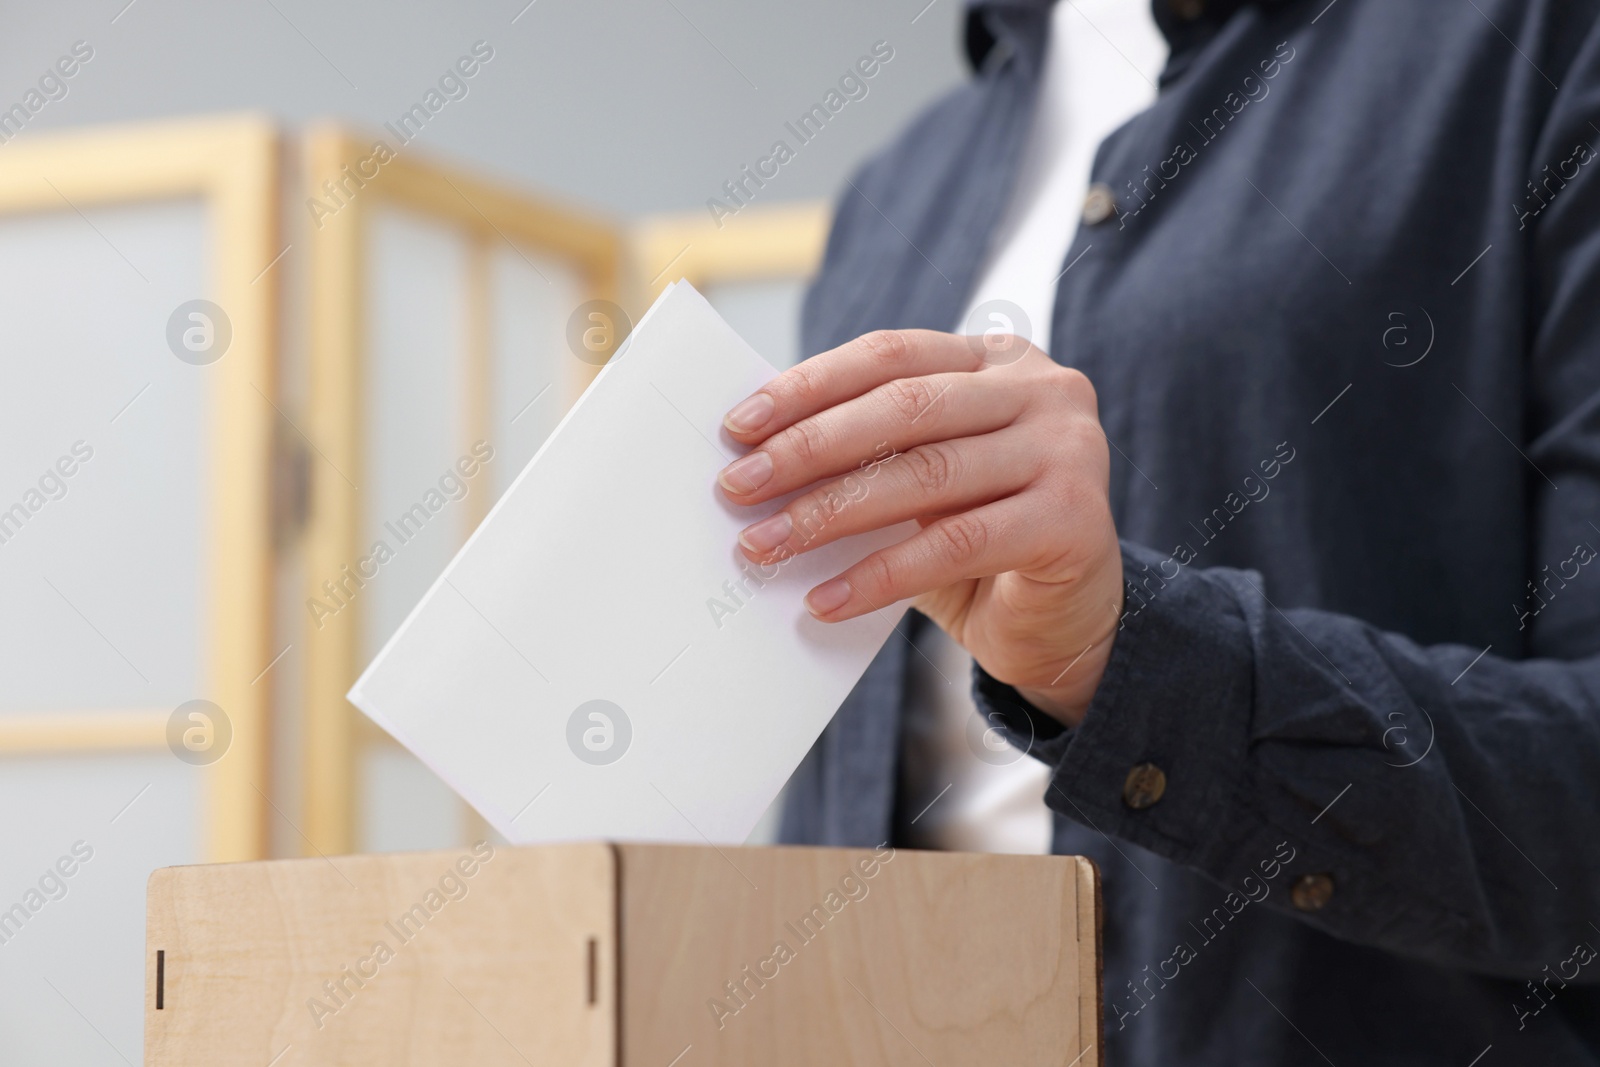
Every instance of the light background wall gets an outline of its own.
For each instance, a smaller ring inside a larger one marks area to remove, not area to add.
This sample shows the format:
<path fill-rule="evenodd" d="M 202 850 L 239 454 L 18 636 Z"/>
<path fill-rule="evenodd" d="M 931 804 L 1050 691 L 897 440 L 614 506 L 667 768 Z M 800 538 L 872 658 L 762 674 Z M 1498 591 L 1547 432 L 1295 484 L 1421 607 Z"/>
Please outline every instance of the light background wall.
<path fill-rule="evenodd" d="M 481 170 L 621 214 L 702 207 L 739 168 L 766 153 L 787 122 L 809 108 L 879 39 L 892 45 L 896 56 L 870 83 L 868 96 L 851 104 L 760 195 L 771 200 L 831 197 L 851 167 L 905 124 L 922 105 L 962 78 L 958 26 L 961 0 L 815 0 L 801 4 L 723 0 L 550 0 L 482 0 L 458 3 L 321 3 L 314 0 L 133 0 L 13 5 L 0 36 L 0 106 L 9 106 L 77 39 L 90 43 L 96 55 L 69 84 L 69 94 L 39 111 L 27 131 L 206 112 L 261 108 L 292 124 L 327 115 L 379 127 L 407 110 L 475 40 L 486 40 L 496 52 L 463 99 L 451 103 L 430 123 L 418 144 Z"/>

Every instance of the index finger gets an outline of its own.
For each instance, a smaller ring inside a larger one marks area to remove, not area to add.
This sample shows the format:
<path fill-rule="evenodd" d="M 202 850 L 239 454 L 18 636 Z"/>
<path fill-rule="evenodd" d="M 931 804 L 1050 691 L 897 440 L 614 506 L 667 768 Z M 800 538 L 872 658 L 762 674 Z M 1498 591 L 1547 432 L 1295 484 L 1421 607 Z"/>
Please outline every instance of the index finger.
<path fill-rule="evenodd" d="M 817 413 L 863 395 L 892 380 L 956 371 L 977 371 L 984 365 L 981 349 L 975 349 L 968 338 L 932 330 L 877 330 L 810 358 L 782 374 L 730 410 L 723 423 L 734 439 L 752 445 Z"/>

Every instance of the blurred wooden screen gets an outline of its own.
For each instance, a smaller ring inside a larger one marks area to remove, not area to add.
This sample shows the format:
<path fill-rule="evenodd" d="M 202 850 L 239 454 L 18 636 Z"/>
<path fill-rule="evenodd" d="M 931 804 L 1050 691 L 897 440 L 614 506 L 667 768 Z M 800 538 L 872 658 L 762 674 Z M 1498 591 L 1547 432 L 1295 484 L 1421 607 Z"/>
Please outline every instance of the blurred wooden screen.
<path fill-rule="evenodd" d="M 270 476 L 275 386 L 277 140 L 269 126 L 250 118 L 164 124 L 27 139 L 0 150 L 0 322 L 5 322 L 4 389 L 0 391 L 0 667 L 0 967 L 0 1060 L 102 1063 L 110 1046 L 126 1059 L 139 1056 L 145 970 L 143 923 L 145 879 L 154 866 L 261 857 L 267 834 L 266 716 L 270 689 Z"/>
<path fill-rule="evenodd" d="M 800 296 L 821 255 L 828 213 L 820 204 L 751 209 L 721 228 L 702 216 L 654 216 L 628 229 L 402 150 L 376 160 L 373 142 L 331 125 L 281 145 L 268 121 L 232 117 L 28 139 L 0 150 L 0 319 L 8 328 L 0 406 L 0 666 L 0 912 L 0 1029 L 7 1051 L 88 1063 L 112 1050 L 131 1062 L 140 1046 L 144 878 L 156 866 L 268 856 L 447 847 L 485 833 L 483 823 L 430 772 L 344 701 L 352 682 L 590 382 L 606 358 L 580 341 L 598 323 L 614 345 L 669 280 L 687 278 L 776 366 L 796 361 Z"/>
<path fill-rule="evenodd" d="M 311 133 L 306 142 L 307 189 L 321 198 L 312 227 L 310 391 L 311 435 L 326 462 L 313 461 L 314 487 L 305 556 L 305 823 L 310 844 L 324 853 L 444 847 L 484 832 L 481 823 L 435 776 L 351 707 L 343 695 L 599 369 L 573 353 L 567 326 L 586 301 L 617 298 L 623 242 L 614 227 L 593 218 L 400 151 L 380 164 L 373 143 L 331 127 Z"/>
<path fill-rule="evenodd" d="M 799 321 L 805 287 L 820 264 L 829 226 L 829 208 L 820 202 L 747 208 L 719 224 L 702 212 L 646 218 L 635 227 L 633 245 L 637 289 L 648 302 L 672 281 L 682 278 L 694 284 L 738 333 L 777 368 L 787 368 L 808 354 L 799 351 Z"/>

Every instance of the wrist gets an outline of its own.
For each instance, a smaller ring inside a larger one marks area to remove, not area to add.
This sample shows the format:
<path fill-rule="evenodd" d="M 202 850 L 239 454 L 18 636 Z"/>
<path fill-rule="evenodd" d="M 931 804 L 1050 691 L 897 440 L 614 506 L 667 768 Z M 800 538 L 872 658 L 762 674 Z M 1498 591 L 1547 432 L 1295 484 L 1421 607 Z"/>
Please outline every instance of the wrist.
<path fill-rule="evenodd" d="M 1041 711 L 1073 730 L 1081 724 L 1105 674 L 1122 621 L 1125 594 L 1121 547 L 1113 532 L 1102 564 L 1097 569 L 1092 589 L 1085 589 L 1077 601 L 1077 625 L 1071 628 L 1080 635 L 1068 648 L 1078 645 L 1086 633 L 1090 638 L 1046 685 L 1016 686 L 1018 693 Z"/>
<path fill-rule="evenodd" d="M 1060 683 L 1046 686 L 1015 686 L 1016 692 L 1036 708 L 1071 730 L 1081 724 L 1097 690 L 1109 661 L 1117 630 L 1113 628 L 1109 633 L 1083 651 L 1062 673 Z"/>

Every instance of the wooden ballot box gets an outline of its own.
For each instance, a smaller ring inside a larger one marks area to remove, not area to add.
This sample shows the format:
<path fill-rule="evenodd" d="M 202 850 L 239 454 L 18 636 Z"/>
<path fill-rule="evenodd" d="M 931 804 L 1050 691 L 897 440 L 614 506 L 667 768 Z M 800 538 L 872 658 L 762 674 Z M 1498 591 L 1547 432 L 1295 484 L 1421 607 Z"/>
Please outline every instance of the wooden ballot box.
<path fill-rule="evenodd" d="M 592 843 L 513 847 L 480 844 L 459 850 L 178 867 L 155 871 L 149 879 L 145 1059 L 148 1067 L 301 1067 L 305 1065 L 560 1065 L 564 1067 L 726 1067 L 730 1065 L 1096 1065 L 1100 1058 L 1098 874 L 1087 859 L 814 848 L 732 848 Z"/>

